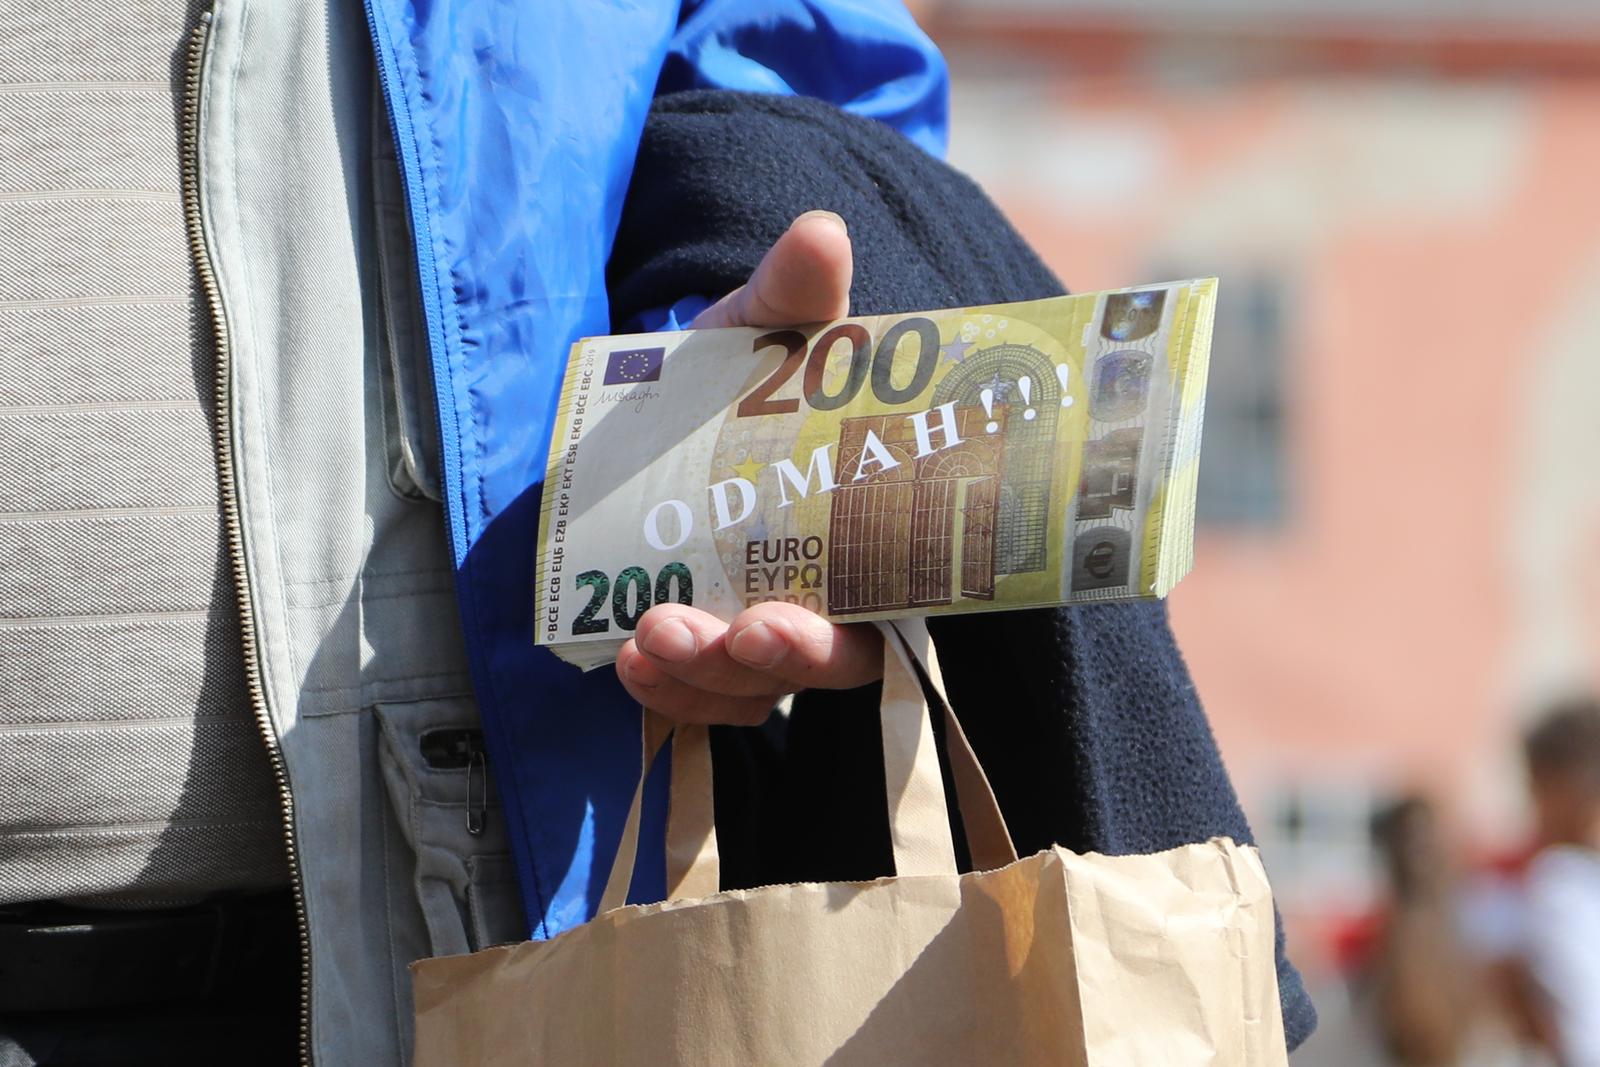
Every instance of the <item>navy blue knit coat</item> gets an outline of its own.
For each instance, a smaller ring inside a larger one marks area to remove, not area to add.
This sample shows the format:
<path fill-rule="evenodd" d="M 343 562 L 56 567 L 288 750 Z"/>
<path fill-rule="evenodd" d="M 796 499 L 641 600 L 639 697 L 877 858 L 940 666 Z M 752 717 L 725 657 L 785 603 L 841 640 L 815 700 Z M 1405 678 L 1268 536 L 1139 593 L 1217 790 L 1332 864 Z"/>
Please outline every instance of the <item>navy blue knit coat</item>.
<path fill-rule="evenodd" d="M 846 219 L 854 247 L 853 314 L 874 314 L 1044 298 L 1065 290 L 976 185 L 886 127 L 805 98 L 696 90 L 662 97 L 649 117 L 609 271 L 616 328 L 637 328 L 636 315 L 690 295 L 723 293 L 742 284 L 791 220 L 808 209 L 830 209 Z M 1152 852 L 1224 834 L 1244 843 L 1253 840 L 1160 603 L 1134 603 L 942 618 L 931 623 L 952 703 L 987 772 L 1023 856 L 1059 843 L 1072 850 L 1120 854 Z M 775 716 L 763 730 L 718 729 L 714 737 L 719 829 L 727 886 L 868 878 L 892 873 L 874 685 L 855 691 L 802 693 L 787 721 Z M 1297 972 L 1284 956 L 1280 926 L 1277 969 L 1286 1032 L 1292 1048 L 1310 1034 L 1317 1018 Z"/>

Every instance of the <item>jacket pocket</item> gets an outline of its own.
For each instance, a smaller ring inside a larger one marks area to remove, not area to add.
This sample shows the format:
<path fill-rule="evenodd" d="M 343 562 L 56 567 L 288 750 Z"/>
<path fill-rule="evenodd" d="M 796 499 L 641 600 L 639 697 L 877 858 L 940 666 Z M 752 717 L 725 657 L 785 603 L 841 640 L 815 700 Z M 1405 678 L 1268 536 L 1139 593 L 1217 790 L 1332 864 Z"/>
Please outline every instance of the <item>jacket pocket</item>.
<path fill-rule="evenodd" d="M 440 471 L 440 442 L 429 347 L 422 312 L 418 272 L 410 226 L 410 218 L 382 95 L 374 105 L 373 158 L 373 196 L 383 322 L 379 337 L 378 374 L 382 389 L 382 420 L 389 481 L 395 492 L 406 498 L 443 500 Z"/>
<path fill-rule="evenodd" d="M 470 697 L 377 704 L 373 709 L 380 728 L 380 764 L 389 798 L 405 837 L 415 853 L 414 886 L 433 956 L 463 953 L 525 937 L 524 922 L 500 801 L 490 777 L 475 705 Z"/>

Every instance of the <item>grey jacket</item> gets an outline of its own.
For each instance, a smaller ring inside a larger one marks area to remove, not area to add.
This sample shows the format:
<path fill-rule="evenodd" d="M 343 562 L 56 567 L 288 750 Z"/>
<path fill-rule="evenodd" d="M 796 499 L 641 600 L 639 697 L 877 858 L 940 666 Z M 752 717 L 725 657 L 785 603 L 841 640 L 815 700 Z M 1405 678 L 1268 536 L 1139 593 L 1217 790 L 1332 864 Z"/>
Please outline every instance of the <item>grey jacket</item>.
<path fill-rule="evenodd" d="M 227 0 L 201 33 L 190 74 L 191 225 L 217 328 L 226 420 L 225 504 L 238 522 L 229 537 L 255 701 L 270 735 L 295 866 L 306 966 L 306 1055 L 321 1064 L 384 1064 L 408 1058 L 411 1008 L 407 964 L 416 957 L 465 951 L 522 935 L 523 923 L 496 798 L 470 741 L 478 723 L 461 645 L 443 519 L 427 457 L 426 355 L 406 287 L 415 273 L 359 4 L 290 0 Z"/>

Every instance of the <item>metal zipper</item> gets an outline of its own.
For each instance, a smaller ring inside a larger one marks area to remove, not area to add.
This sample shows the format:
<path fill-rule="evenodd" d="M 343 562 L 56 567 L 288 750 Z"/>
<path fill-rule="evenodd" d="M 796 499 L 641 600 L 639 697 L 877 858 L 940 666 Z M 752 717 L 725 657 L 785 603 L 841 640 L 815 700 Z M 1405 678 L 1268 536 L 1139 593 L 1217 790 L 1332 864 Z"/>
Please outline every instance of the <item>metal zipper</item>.
<path fill-rule="evenodd" d="M 231 437 L 231 351 L 220 291 L 205 240 L 199 185 L 199 119 L 203 70 L 213 13 L 203 12 L 189 39 L 182 118 L 182 180 L 183 206 L 190 251 L 212 324 L 216 357 L 214 432 L 224 530 L 238 610 L 246 683 L 253 714 L 264 744 L 279 795 L 284 842 L 298 930 L 300 965 L 299 1055 L 301 1063 L 310 1066 L 310 939 L 299 859 L 294 834 L 293 801 L 281 748 L 268 712 L 257 644 L 257 633 L 245 565 L 243 539 Z"/>

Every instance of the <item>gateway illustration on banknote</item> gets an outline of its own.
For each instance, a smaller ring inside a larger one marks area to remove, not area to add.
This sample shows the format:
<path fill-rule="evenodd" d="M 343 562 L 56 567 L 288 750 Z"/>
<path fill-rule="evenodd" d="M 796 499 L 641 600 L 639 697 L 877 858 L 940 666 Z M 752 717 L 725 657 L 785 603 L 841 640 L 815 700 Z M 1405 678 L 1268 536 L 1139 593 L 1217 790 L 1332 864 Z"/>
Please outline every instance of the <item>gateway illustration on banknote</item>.
<path fill-rule="evenodd" d="M 1216 281 L 1207 279 L 1004 305 L 857 318 L 791 330 L 726 329 L 585 339 L 572 346 L 543 494 L 535 601 L 537 642 L 585 668 L 609 662 L 650 605 L 687 602 L 729 620 L 751 604 L 780 599 L 842 621 L 1162 596 L 1191 566 L 1194 494 Z"/>

